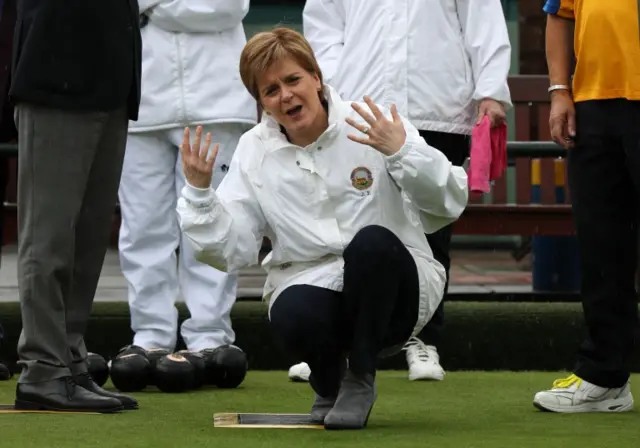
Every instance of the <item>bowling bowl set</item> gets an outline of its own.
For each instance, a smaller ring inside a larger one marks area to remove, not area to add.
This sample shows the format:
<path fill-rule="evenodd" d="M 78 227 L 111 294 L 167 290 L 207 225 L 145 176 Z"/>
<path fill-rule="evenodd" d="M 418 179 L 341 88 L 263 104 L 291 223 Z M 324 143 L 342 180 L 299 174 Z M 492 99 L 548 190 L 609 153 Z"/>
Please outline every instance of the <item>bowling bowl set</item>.
<path fill-rule="evenodd" d="M 244 381 L 248 367 L 246 354 L 240 349 L 232 345 L 227 345 L 213 349 L 206 349 L 199 352 L 184 350 L 174 353 L 160 349 L 147 350 L 131 345 L 123 348 L 109 363 L 101 354 L 89 353 L 88 358 L 89 373 L 98 385 L 103 386 L 110 378 L 114 387 L 122 392 L 139 392 L 152 385 L 162 392 L 177 393 L 200 389 L 207 386 L 222 388 L 236 388 Z"/>

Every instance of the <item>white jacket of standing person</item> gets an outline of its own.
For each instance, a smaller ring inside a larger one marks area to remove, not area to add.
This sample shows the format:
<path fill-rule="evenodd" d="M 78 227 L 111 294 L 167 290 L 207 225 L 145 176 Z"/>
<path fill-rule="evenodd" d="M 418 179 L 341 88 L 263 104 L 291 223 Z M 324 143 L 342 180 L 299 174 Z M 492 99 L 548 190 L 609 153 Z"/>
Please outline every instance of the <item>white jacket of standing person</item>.
<path fill-rule="evenodd" d="M 352 109 L 350 101 L 344 101 L 332 87 L 324 85 L 329 111 L 329 128 L 312 144 L 302 149 L 289 143 L 277 122 L 265 114 L 260 124 L 242 136 L 227 175 L 217 189 L 201 189 L 185 184 L 177 205 L 181 229 L 199 260 L 225 272 L 236 272 L 245 267 L 258 265 L 263 236 L 269 237 L 273 248 L 262 263 L 268 274 L 263 294 L 271 306 L 283 290 L 294 284 L 307 284 L 340 291 L 342 287 L 344 259 L 342 255 L 346 242 L 351 241 L 358 230 L 368 225 L 381 225 L 396 234 L 412 254 L 418 268 L 420 291 L 419 315 L 414 334 L 426 324 L 442 299 L 446 277 L 444 269 L 434 258 L 425 236 L 456 220 L 465 209 L 468 199 L 467 176 L 463 168 L 452 165 L 441 152 L 427 144 L 407 120 L 403 119 L 407 135 L 405 144 L 398 153 L 387 157 L 365 145 L 351 141 L 347 136 L 354 131 L 344 120 L 349 117 L 361 124 L 365 121 Z"/>
<path fill-rule="evenodd" d="M 141 32 L 143 40 L 142 97 L 138 122 L 130 122 L 130 132 L 145 132 L 172 128 L 189 124 L 242 123 L 252 125 L 257 122 L 256 104 L 244 87 L 239 76 L 239 56 L 247 40 L 242 22 L 249 10 L 250 0 L 140 0 L 140 9 L 145 25 Z"/>
<path fill-rule="evenodd" d="M 481 99 L 490 98 L 510 107 L 511 102 L 507 79 L 511 62 L 511 47 L 503 11 L 500 0 L 307 0 L 303 13 L 304 34 L 314 50 L 327 83 L 336 87 L 344 98 L 359 101 L 365 94 L 371 96 L 373 100 L 386 106 L 395 103 L 399 112 L 405 116 L 420 130 L 465 134 L 470 134 L 478 118 L 478 106 Z"/>

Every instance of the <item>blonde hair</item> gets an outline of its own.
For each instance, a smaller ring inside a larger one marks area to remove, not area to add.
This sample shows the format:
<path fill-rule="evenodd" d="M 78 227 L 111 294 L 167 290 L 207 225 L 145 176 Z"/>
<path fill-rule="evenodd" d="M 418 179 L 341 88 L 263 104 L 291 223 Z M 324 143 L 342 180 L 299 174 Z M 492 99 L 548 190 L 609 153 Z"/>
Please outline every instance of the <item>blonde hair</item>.
<path fill-rule="evenodd" d="M 300 33 L 290 28 L 278 27 L 270 31 L 261 32 L 253 36 L 246 44 L 241 54 L 240 61 L 240 74 L 243 84 L 256 101 L 260 102 L 260 96 L 257 85 L 258 78 L 268 70 L 273 64 L 288 58 L 292 58 L 304 69 L 313 74 L 317 75 L 322 85 L 322 73 L 313 51 L 307 40 Z"/>

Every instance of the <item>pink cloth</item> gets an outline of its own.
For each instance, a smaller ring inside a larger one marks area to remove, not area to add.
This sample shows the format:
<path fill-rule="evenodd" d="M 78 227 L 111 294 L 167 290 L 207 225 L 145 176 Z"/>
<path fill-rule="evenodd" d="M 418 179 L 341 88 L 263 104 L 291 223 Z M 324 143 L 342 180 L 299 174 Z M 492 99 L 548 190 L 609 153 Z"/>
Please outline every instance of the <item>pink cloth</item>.
<path fill-rule="evenodd" d="M 490 182 L 501 177 L 505 170 L 507 165 L 507 154 L 506 150 L 507 138 L 507 128 L 505 122 L 495 128 L 491 128 L 490 119 L 486 116 L 475 126 L 472 135 L 472 140 L 470 154 L 470 162 L 468 172 L 468 179 L 470 191 L 473 192 L 490 193 Z"/>

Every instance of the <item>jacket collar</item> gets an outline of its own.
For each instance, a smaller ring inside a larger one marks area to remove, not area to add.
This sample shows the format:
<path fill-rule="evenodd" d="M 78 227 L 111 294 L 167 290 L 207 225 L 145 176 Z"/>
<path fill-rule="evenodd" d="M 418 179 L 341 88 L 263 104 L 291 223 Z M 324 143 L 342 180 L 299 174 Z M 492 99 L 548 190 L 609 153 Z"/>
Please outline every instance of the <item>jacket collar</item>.
<path fill-rule="evenodd" d="M 348 103 L 344 102 L 336 90 L 325 83 L 323 89 L 328 105 L 328 127 L 318 139 L 332 139 L 336 138 L 345 122 L 345 118 L 349 115 L 349 108 Z M 263 110 L 260 125 L 260 134 L 262 139 L 266 144 L 267 151 L 274 151 L 288 147 L 296 146 L 289 142 L 281 130 L 280 124 L 271 116 L 266 114 Z"/>

